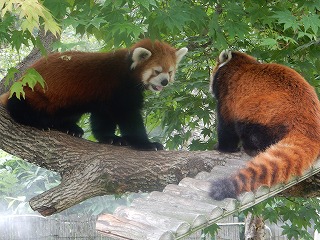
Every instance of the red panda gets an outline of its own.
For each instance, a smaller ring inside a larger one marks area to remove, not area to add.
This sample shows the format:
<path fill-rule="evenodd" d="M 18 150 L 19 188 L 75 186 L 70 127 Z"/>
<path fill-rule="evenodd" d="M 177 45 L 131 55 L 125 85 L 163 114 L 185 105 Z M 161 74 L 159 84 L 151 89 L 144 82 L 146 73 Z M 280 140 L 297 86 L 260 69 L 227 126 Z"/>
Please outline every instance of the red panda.
<path fill-rule="evenodd" d="M 212 182 L 210 195 L 213 199 L 220 200 L 230 197 L 235 198 L 241 193 L 256 190 L 260 185 L 272 186 L 279 183 L 287 182 L 291 177 L 300 175 L 311 166 L 320 154 L 320 104 L 315 91 L 302 76 L 295 71 L 283 65 L 259 63 L 256 59 L 244 53 L 224 50 L 220 55 L 211 78 L 210 89 L 217 101 L 217 124 L 218 141 L 217 150 L 224 152 L 232 152 L 239 151 L 239 142 L 249 155 L 255 155 L 252 160 L 248 162 L 246 166 L 230 177 L 223 178 Z"/>
<path fill-rule="evenodd" d="M 162 144 L 149 141 L 140 111 L 143 106 L 143 90 L 148 89 L 155 92 L 159 92 L 171 82 L 173 82 L 178 63 L 187 52 L 187 47 L 177 50 L 168 44 L 163 42 L 145 39 L 138 42 L 128 49 L 122 49 L 105 53 L 96 53 L 72 51 L 52 54 L 39 60 L 31 66 L 45 79 L 45 89 L 38 84 L 33 89 L 24 86 L 25 98 L 20 100 L 14 95 L 8 99 L 8 94 L 1 97 L 2 100 L 11 116 L 16 122 L 42 129 L 54 129 L 81 137 L 84 131 L 76 124 L 82 114 L 87 112 L 91 113 L 90 118 L 92 133 L 99 142 L 117 145 L 128 145 L 139 150 L 163 150 Z M 115 136 L 115 130 L 118 125 L 122 137 Z"/>
<path fill-rule="evenodd" d="M 0 105 L 2 106 L 6 106 L 10 95 L 10 92 L 7 92 L 1 95 L 0 96 Z"/>

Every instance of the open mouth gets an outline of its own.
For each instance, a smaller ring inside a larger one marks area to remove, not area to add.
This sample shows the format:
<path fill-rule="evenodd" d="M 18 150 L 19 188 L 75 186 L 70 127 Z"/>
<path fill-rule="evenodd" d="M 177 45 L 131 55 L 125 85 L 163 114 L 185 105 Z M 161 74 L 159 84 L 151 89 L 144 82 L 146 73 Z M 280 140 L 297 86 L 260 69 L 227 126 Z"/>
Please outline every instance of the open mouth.
<path fill-rule="evenodd" d="M 157 91 L 161 91 L 163 88 L 163 86 L 159 86 L 152 84 L 150 84 L 149 87 L 150 90 Z"/>

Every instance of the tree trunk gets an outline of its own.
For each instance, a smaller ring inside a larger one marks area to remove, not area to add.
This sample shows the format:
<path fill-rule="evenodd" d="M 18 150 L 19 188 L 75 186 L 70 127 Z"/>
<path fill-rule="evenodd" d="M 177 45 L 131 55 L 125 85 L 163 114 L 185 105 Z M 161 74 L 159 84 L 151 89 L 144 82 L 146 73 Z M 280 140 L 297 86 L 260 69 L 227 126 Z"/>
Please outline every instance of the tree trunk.
<path fill-rule="evenodd" d="M 92 142 L 55 131 L 41 131 L 31 127 L 19 125 L 12 120 L 5 109 L 0 106 L 0 148 L 5 151 L 24 160 L 50 170 L 60 173 L 62 179 L 60 185 L 32 198 L 30 202 L 31 207 L 43 215 L 49 215 L 60 212 L 80 202 L 92 197 L 100 195 L 142 191 L 146 192 L 163 189 L 169 183 L 177 184 L 182 178 L 195 176 L 198 172 L 209 171 L 216 165 L 223 165 L 227 159 L 233 159 L 241 155 L 229 154 L 222 154 L 215 151 L 139 151 L 128 148 Z M 312 195 L 319 190 L 319 181 L 313 190 Z M 305 192 L 305 198 L 309 194 Z"/>
<path fill-rule="evenodd" d="M 255 216 L 251 213 L 248 213 L 245 220 L 245 240 L 264 240 L 265 238 L 265 226 L 263 218 L 259 216 Z"/>
<path fill-rule="evenodd" d="M 92 142 L 55 131 L 42 131 L 15 123 L 8 115 L 4 108 L 0 106 L 0 148 L 11 154 L 42 167 L 60 173 L 62 179 L 60 185 L 45 192 L 31 199 L 30 204 L 35 211 L 39 211 L 43 215 L 50 215 L 66 209 L 90 197 L 102 195 L 128 192 L 162 190 L 168 183 L 178 183 L 183 177 L 194 176 L 201 171 L 209 171 L 217 164 L 222 165 L 225 156 L 216 152 L 165 151 L 138 151 L 125 147 L 114 146 Z"/>

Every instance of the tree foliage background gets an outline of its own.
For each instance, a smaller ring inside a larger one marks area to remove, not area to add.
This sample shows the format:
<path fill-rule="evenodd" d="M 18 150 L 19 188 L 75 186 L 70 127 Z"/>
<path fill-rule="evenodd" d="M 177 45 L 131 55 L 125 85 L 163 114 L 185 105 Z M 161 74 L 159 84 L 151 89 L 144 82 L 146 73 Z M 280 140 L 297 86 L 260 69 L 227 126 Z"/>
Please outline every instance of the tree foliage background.
<path fill-rule="evenodd" d="M 1 74 L 8 77 L 0 83 L 12 85 L 12 77 L 16 71 L 15 64 L 35 46 L 41 48 L 46 55 L 38 36 L 40 28 L 51 32 L 58 37 L 62 33 L 62 39 L 54 44 L 54 49 L 62 51 L 69 49 L 101 51 L 109 51 L 116 48 L 129 46 L 140 38 L 146 37 L 165 40 L 178 48 L 185 46 L 189 47 L 189 52 L 180 65 L 175 83 L 158 95 L 146 91 L 145 117 L 150 136 L 164 143 L 167 149 L 177 149 L 202 150 L 211 149 L 216 140 L 215 121 L 214 115 L 215 103 L 208 90 L 210 70 L 221 50 L 228 48 L 244 51 L 256 57 L 261 61 L 282 63 L 297 70 L 314 86 L 318 94 L 320 94 L 320 4 L 318 0 L 267 1 L 263 0 L 238 1 L 234 0 L 165 0 L 95 0 L 0 0 L 0 18 Z M 0 201 L 9 203 L 10 207 L 16 207 L 30 197 L 31 192 L 42 191 L 58 180 L 54 173 L 48 173 L 38 168 L 4 155 L 0 168 L 0 192 L 4 197 Z M 299 218 L 299 231 L 307 226 L 312 218 L 320 231 L 319 218 L 315 210 L 320 204 L 318 199 L 305 200 L 299 199 L 289 200 L 296 203 L 287 207 L 286 200 L 277 199 L 256 207 L 256 211 L 270 218 L 269 207 L 276 209 L 279 216 L 292 212 L 296 212 L 304 206 L 311 206 L 303 218 Z M 23 188 L 32 189 L 27 196 L 21 193 L 13 193 L 9 190 L 18 186 L 18 192 Z M 87 129 L 86 137 L 92 139 L 87 123 L 87 118 L 82 118 L 81 125 Z M 295 237 L 302 233 L 297 230 L 284 229 L 287 235 Z M 96 213 L 105 208 L 101 207 L 90 211 Z M 94 44 L 87 44 L 90 39 Z M 71 39 L 71 35 L 79 36 Z M 26 198 L 17 198 L 22 195 Z"/>

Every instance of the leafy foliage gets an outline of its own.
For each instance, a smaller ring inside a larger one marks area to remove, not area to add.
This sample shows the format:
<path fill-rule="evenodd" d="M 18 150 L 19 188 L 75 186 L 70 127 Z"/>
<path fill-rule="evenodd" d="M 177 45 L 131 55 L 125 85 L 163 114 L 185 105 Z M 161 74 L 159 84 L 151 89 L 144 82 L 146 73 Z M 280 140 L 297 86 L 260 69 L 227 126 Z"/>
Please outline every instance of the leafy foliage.
<path fill-rule="evenodd" d="M 51 172 L 18 159 L 15 157 L 7 155 L 1 151 L 0 156 L 0 212 L 7 212 L 22 213 L 26 211 L 26 207 L 28 204 L 27 200 L 31 197 L 36 193 L 40 193 L 46 190 L 55 186 L 59 183 L 59 178 L 58 174 Z"/>
<path fill-rule="evenodd" d="M 26 0 L 22 1 L 18 0 L 0 0 L 0 6 L 1 26 L 3 31 L 2 33 L 3 35 L 1 40 L 7 41 L 15 47 L 18 51 L 22 44 L 28 45 L 28 39 L 35 40 L 32 36 L 35 30 L 39 30 L 42 24 L 45 31 L 49 31 L 56 35 L 60 33 L 60 28 L 52 16 L 48 9 L 47 9 L 37 0 Z M 21 27 L 16 27 L 18 23 Z"/>
<path fill-rule="evenodd" d="M 43 88 L 45 88 L 45 82 L 41 75 L 33 68 L 28 68 L 30 69 L 27 69 L 25 74 L 21 79 L 21 81 L 18 81 L 14 82 L 11 88 L 10 93 L 10 98 L 14 92 L 19 100 L 21 96 L 21 94 L 24 99 L 25 97 L 25 93 L 23 90 L 24 87 L 27 86 L 33 90 L 36 84 L 41 84 L 39 85 Z M 17 71 L 13 71 L 14 74 Z"/>
<path fill-rule="evenodd" d="M 270 222 L 278 224 L 279 222 L 283 222 L 282 229 L 283 227 L 283 234 L 287 236 L 289 240 L 290 239 L 314 239 L 308 232 L 308 228 L 315 227 L 313 228 L 319 231 L 320 229 L 320 220 L 319 215 L 320 203 L 319 199 L 315 198 L 306 199 L 304 198 L 293 198 L 276 197 L 267 200 L 257 205 L 251 209 L 246 210 L 245 212 L 252 212 L 255 214 L 264 216 L 264 218 L 269 220 Z"/>
<path fill-rule="evenodd" d="M 221 50 L 227 48 L 244 51 L 266 62 L 276 62 L 290 66 L 302 74 L 315 88 L 320 96 L 320 38 L 320 5 L 318 0 L 266 1 L 206 0 L 202 1 L 192 0 L 128 0 L 105 0 L 101 1 L 87 0 L 26 0 L 22 1 L 12 0 L 6 1 L 0 0 L 0 43 L 4 46 L 10 46 L 18 51 L 24 46 L 37 45 L 37 30 L 42 26 L 58 35 L 60 25 L 62 30 L 73 28 L 80 36 L 95 37 L 104 52 L 122 46 L 128 46 L 141 37 L 159 38 L 169 42 L 178 48 L 188 46 L 189 52 L 179 67 L 175 83 L 159 94 L 146 93 L 145 116 L 150 136 L 165 143 L 167 149 L 179 149 L 200 150 L 211 149 L 216 140 L 215 129 L 215 103 L 208 90 L 210 69 Z M 285 220 L 284 233 L 291 237 L 308 239 L 307 228 L 311 218 L 319 231 L 319 219 L 317 209 L 319 209 L 319 199 L 293 199 L 275 198 L 261 204 L 252 210 L 272 221 L 280 219 Z M 9 185 L 21 187 L 21 180 L 16 176 L 28 173 L 28 168 L 17 166 L 11 170 L 8 166 L 14 164 L 11 160 L 1 168 L 0 186 L 6 189 Z M 60 42 L 55 45 L 56 49 L 65 49 L 80 45 L 79 39 L 69 43 Z M 87 137 L 91 139 L 86 117 L 80 121 L 85 127 Z M 24 84 L 28 84 L 35 80 L 34 77 L 24 79 Z M 12 69 L 7 72 L 11 75 L 16 71 Z M 15 86 L 19 93 L 21 86 Z M 9 197 L 17 199 L 19 195 Z M 7 195 L 6 190 L 0 190 Z M 3 61 L 10 61 L 4 57 Z"/>

